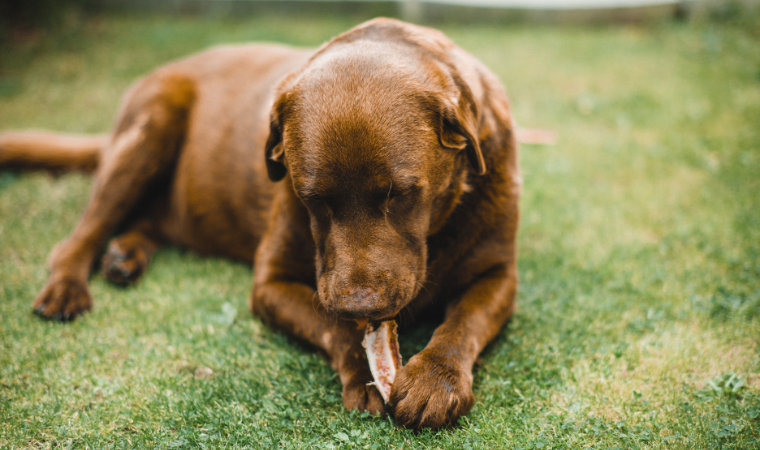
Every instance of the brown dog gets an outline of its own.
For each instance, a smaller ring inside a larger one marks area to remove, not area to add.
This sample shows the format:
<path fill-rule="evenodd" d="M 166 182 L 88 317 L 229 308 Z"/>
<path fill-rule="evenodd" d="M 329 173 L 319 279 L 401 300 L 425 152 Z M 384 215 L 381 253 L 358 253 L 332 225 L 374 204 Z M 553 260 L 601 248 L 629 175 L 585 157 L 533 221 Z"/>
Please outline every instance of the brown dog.
<path fill-rule="evenodd" d="M 517 282 L 515 241 L 520 185 L 513 123 L 503 88 L 487 69 L 437 31 L 387 19 L 376 19 L 350 30 L 314 52 L 275 46 L 252 45 L 217 48 L 165 66 L 138 82 L 126 95 L 112 135 L 100 137 L 66 136 L 43 133 L 6 133 L 0 137 L 0 167 L 97 168 L 90 202 L 71 236 L 54 249 L 49 259 L 50 279 L 33 304 L 40 315 L 67 321 L 93 306 L 86 282 L 93 262 L 111 232 L 123 232 L 112 240 L 101 263 L 106 277 L 118 283 L 134 282 L 142 274 L 152 253 L 162 242 L 172 242 L 201 252 L 254 262 L 254 287 L 250 302 L 253 313 L 275 326 L 324 350 L 342 380 L 345 407 L 381 413 L 386 408 L 372 381 L 355 320 L 392 318 L 405 308 L 411 317 L 445 310 L 445 318 L 424 350 L 411 358 L 398 374 L 387 406 L 403 426 L 436 428 L 454 422 L 472 407 L 472 368 L 476 358 L 513 312 Z"/>

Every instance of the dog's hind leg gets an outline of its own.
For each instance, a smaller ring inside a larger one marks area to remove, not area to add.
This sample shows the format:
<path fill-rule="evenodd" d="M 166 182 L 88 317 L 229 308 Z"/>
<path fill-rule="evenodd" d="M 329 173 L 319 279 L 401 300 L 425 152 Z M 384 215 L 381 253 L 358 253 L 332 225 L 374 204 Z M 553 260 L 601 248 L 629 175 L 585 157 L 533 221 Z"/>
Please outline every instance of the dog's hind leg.
<path fill-rule="evenodd" d="M 102 274 L 113 283 L 121 285 L 127 285 L 137 282 L 144 272 L 153 253 L 158 249 L 161 239 L 157 228 L 151 219 L 146 218 L 139 221 L 126 232 L 112 239 L 109 244 L 106 251 L 101 260 Z"/>
<path fill-rule="evenodd" d="M 34 310 L 44 317 L 68 320 L 91 308 L 92 302 L 87 286 L 87 279 L 94 260 L 108 236 L 126 218 L 141 206 L 137 201 L 144 201 L 150 186 L 171 174 L 187 131 L 188 116 L 194 100 L 194 84 L 185 77 L 159 73 L 140 82 L 131 92 L 117 122 L 117 128 L 109 144 L 103 153 L 94 179 L 92 195 L 83 215 L 71 235 L 54 249 L 49 259 L 50 276 L 47 284 L 33 303 Z"/>

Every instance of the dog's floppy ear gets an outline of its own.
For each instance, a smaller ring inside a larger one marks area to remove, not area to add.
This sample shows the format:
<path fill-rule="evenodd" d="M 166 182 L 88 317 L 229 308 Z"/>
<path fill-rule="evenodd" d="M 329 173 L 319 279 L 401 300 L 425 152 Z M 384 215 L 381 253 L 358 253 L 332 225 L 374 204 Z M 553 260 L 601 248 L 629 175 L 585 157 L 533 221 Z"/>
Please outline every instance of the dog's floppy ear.
<path fill-rule="evenodd" d="M 280 95 L 276 101 L 270 114 L 270 132 L 265 147 L 265 159 L 268 176 L 272 182 L 279 181 L 285 177 L 287 169 L 284 163 L 283 124 L 283 117 L 286 104 L 288 100 L 287 92 Z"/>
<path fill-rule="evenodd" d="M 473 102 L 467 99 L 471 94 L 467 92 L 463 92 L 461 97 L 455 102 L 442 101 L 440 116 L 440 126 L 439 137 L 442 147 L 461 150 L 466 150 L 468 158 L 478 175 L 483 175 L 487 172 L 485 162 L 477 135 L 478 124 L 477 114 Z"/>

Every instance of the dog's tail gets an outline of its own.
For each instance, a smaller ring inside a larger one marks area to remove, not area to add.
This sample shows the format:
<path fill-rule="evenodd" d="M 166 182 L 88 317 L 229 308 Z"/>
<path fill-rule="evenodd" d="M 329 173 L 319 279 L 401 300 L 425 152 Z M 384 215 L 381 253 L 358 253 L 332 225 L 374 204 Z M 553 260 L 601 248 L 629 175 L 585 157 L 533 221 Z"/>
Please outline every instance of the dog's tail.
<path fill-rule="evenodd" d="M 0 133 L 0 169 L 42 169 L 56 172 L 61 171 L 77 170 L 88 173 L 94 172 L 98 165 L 101 151 L 108 143 L 109 135 L 89 135 L 57 133 L 42 131 L 24 131 L 22 132 L 10 132 Z"/>

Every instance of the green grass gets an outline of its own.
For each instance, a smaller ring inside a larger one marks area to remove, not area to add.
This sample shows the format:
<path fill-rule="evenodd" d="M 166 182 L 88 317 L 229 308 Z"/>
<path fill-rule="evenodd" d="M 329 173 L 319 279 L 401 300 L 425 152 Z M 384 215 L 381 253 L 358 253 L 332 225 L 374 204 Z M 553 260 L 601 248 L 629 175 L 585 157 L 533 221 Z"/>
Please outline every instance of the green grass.
<path fill-rule="evenodd" d="M 99 275 L 92 276 L 93 312 L 69 324 L 48 323 L 32 315 L 30 303 L 45 281 L 48 250 L 70 232 L 87 201 L 90 179 L 73 173 L 61 176 L 0 172 L 0 448 L 208 447 L 361 448 L 758 448 L 760 444 L 760 35 L 754 27 L 719 23 L 583 28 L 445 26 L 443 31 L 490 66 L 508 87 L 516 119 L 522 126 L 552 128 L 560 135 L 556 146 L 522 146 L 521 154 L 524 188 L 520 237 L 520 289 L 517 315 L 485 351 L 474 375 L 475 407 L 455 428 L 418 434 L 395 427 L 393 420 L 344 411 L 339 381 L 322 357 L 251 317 L 246 305 L 251 284 L 250 267 L 174 249 L 160 250 L 140 285 L 125 289 L 110 285 Z M 260 40 L 315 46 L 358 22 L 350 18 L 249 18 L 237 20 L 119 16 L 68 20 L 67 25 L 0 49 L 0 129 L 37 128 L 90 132 L 108 130 L 123 90 L 138 76 L 168 60 L 219 42 Z M 433 329 L 424 328 L 402 335 L 402 352 L 407 358 L 424 346 Z"/>

